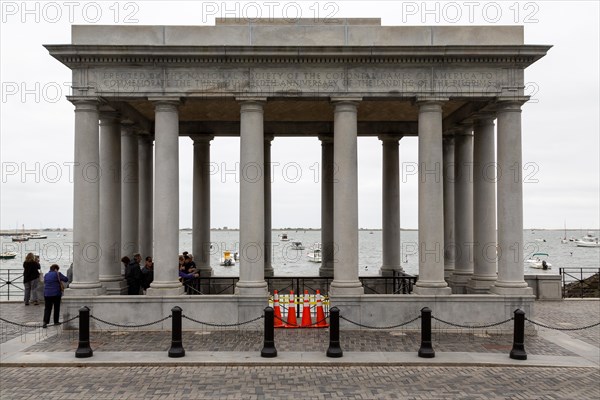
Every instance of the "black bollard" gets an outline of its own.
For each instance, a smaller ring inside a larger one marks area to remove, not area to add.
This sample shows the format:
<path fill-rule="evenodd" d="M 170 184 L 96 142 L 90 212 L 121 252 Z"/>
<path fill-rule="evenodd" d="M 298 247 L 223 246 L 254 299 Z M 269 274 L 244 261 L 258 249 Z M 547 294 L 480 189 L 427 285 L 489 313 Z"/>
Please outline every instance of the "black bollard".
<path fill-rule="evenodd" d="M 336 307 L 330 308 L 330 342 L 326 354 L 327 357 L 335 358 L 339 358 L 343 356 L 343 352 L 340 346 L 339 331 L 339 316 L 340 310 Z"/>
<path fill-rule="evenodd" d="M 185 351 L 182 344 L 182 310 L 179 306 L 172 307 L 172 339 L 171 348 L 169 349 L 168 356 L 171 358 L 179 358 L 185 356 Z"/>
<path fill-rule="evenodd" d="M 512 349 L 510 353 L 510 358 L 518 360 L 527 360 L 527 354 L 524 346 L 525 326 L 525 312 L 519 309 L 514 311 L 514 334 L 513 345 Z"/>
<path fill-rule="evenodd" d="M 269 358 L 273 358 L 277 356 L 277 351 L 275 347 L 274 338 L 274 309 L 271 307 L 266 307 L 264 311 L 264 317 L 265 321 L 264 326 L 264 346 L 261 352 L 261 357 Z"/>
<path fill-rule="evenodd" d="M 93 356 L 93 351 L 90 346 L 90 331 L 89 327 L 90 321 L 90 309 L 86 306 L 79 309 L 79 342 L 78 347 L 75 353 L 75 358 L 88 358 Z"/>
<path fill-rule="evenodd" d="M 424 358 L 435 358 L 435 352 L 432 347 L 431 332 L 431 319 L 432 311 L 428 307 L 424 307 L 421 311 L 421 346 L 418 352 L 418 356 Z"/>

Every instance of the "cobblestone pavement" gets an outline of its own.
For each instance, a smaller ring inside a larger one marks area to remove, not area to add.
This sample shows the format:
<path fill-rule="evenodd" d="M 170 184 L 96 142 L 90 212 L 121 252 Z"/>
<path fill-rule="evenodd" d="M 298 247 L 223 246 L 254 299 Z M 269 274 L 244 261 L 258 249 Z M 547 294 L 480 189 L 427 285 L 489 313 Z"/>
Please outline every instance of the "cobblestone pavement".
<path fill-rule="evenodd" d="M 70 367 L 22 368 L 0 367 L 0 400 L 43 399 L 267 399 L 282 398 L 315 399 L 463 399 L 467 400 L 492 399 L 572 399 L 583 400 L 600 398 L 600 368 L 491 367 L 397 366 L 248 366 L 173 367 L 161 366 L 139 367 Z M 411 352 L 419 349 L 420 333 L 406 329 L 396 331 L 342 330 L 341 342 L 344 352 L 379 351 Z M 446 352 L 506 353 L 511 349 L 512 335 L 502 335 L 494 328 L 458 334 L 449 329 L 442 329 L 432 335 L 435 351 Z M 600 300 L 570 300 L 559 302 L 536 302 L 534 321 L 557 327 L 573 328 L 592 324 L 600 321 Z M 262 332 L 249 329 L 237 331 L 213 331 L 201 330 L 184 332 L 184 346 L 187 351 L 260 351 L 262 344 Z M 91 333 L 93 351 L 112 351 L 169 350 L 170 333 L 111 328 Z M 58 334 L 52 337 L 31 327 L 20 327 L 0 322 L 1 342 L 27 335 L 36 335 L 36 343 L 26 351 L 74 351 L 77 344 L 77 331 L 65 331 L 58 327 Z M 278 351 L 326 351 L 328 340 L 328 330 L 276 330 L 276 344 Z M 43 311 L 41 306 L 25 306 L 21 303 L 0 303 L 0 316 L 6 320 L 38 325 Z M 526 350 L 531 355 L 574 355 L 567 350 L 537 335 L 527 335 Z M 563 331 L 570 336 L 600 348 L 600 327 L 578 331 Z"/>
<path fill-rule="evenodd" d="M 1 400 L 39 399 L 42 392 L 44 399 L 213 399 L 273 399 L 278 398 L 315 399 L 441 399 L 481 400 L 504 399 L 575 399 L 579 400 L 596 399 L 600 397 L 598 369 L 560 368 L 435 367 L 394 367 L 390 366 L 372 367 L 249 367 L 135 367 L 131 368 L 97 367 L 39 369 L 35 368 L 2 368 L 0 378 L 0 396 Z"/>
<path fill-rule="evenodd" d="M 553 327 L 570 328 L 581 327 L 600 322 L 600 300 L 589 300 L 571 299 L 560 301 L 537 301 L 535 304 L 535 318 L 530 318 L 536 322 L 542 322 Z M 591 345 L 600 346 L 600 325 L 593 328 L 583 330 L 571 331 L 563 331 L 570 336 L 581 340 Z"/>

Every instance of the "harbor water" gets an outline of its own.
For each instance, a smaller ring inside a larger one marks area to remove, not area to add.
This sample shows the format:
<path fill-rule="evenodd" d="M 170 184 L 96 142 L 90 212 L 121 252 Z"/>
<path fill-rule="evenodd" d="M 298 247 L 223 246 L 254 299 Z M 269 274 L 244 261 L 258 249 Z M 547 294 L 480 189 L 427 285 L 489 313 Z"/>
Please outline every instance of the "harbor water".
<path fill-rule="evenodd" d="M 591 248 L 577 247 L 575 242 L 560 243 L 565 234 L 564 230 L 524 230 L 524 261 L 535 253 L 547 253 L 549 257 L 544 257 L 553 267 L 548 270 L 533 269 L 525 262 L 525 274 L 558 274 L 559 267 L 600 267 L 600 248 Z M 308 261 L 308 253 L 313 245 L 321 240 L 321 230 L 290 230 L 286 231 L 274 230 L 272 234 L 272 262 L 276 276 L 317 276 L 320 264 Z M 2 252 L 11 251 L 18 253 L 15 259 L 0 260 L 0 269 L 21 269 L 26 253 L 31 252 L 39 254 L 43 272 L 47 272 L 52 264 L 59 264 L 65 273 L 72 260 L 72 232 L 42 232 L 47 235 L 47 239 L 33 239 L 26 242 L 12 242 L 9 236 L 0 236 L 0 247 Z M 360 230 L 359 235 L 359 276 L 377 276 L 382 262 L 382 230 Z M 223 276 L 230 277 L 239 275 L 239 264 L 227 267 L 219 265 L 223 251 L 228 250 L 235 252 L 239 251 L 239 230 L 212 230 L 211 235 L 211 264 L 214 272 L 212 276 Z M 402 254 L 402 268 L 409 274 L 418 274 L 418 253 L 417 249 L 418 233 L 415 229 L 401 232 Z M 192 252 L 192 231 L 181 230 L 179 239 L 180 253 L 184 251 Z M 586 235 L 589 231 L 569 230 L 566 237 L 578 239 Z M 294 241 L 302 242 L 306 249 L 302 250 L 291 249 Z M 282 233 L 286 233 L 290 241 L 281 241 Z M 173 260 L 173 268 L 177 267 L 177 260 Z M 593 236 L 598 236 L 598 231 L 592 231 Z"/>

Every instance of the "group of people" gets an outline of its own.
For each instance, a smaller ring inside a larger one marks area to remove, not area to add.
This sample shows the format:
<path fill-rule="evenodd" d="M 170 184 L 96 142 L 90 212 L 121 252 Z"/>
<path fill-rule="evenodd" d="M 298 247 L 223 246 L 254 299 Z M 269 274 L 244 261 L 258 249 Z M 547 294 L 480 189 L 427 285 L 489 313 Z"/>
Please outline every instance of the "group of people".
<path fill-rule="evenodd" d="M 49 272 L 43 275 L 44 289 L 44 305 L 43 328 L 47 328 L 53 309 L 54 311 L 53 325 L 59 325 L 60 309 L 61 298 L 65 287 L 69 282 L 68 277 L 59 272 L 60 267 L 56 264 L 52 264 L 50 268 Z M 31 303 L 35 305 L 39 305 L 38 292 L 38 284 L 41 280 L 42 275 L 39 261 L 39 257 L 32 253 L 28 253 L 23 264 L 24 296 L 24 302 L 27 307 Z"/>
<path fill-rule="evenodd" d="M 143 267 L 141 265 L 142 258 L 140 254 L 136 253 L 131 261 L 126 255 L 121 260 L 125 267 L 125 276 L 128 286 L 128 295 L 137 295 L 144 294 L 152 282 L 154 277 L 154 266 L 152 256 L 146 256 Z"/>

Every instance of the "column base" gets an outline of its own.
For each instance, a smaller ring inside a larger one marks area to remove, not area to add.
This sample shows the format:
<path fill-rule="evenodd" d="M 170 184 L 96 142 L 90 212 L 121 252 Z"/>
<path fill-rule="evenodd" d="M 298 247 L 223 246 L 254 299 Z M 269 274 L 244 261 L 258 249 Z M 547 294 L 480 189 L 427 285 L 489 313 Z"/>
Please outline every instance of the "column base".
<path fill-rule="evenodd" d="M 170 282 L 160 282 L 154 281 L 146 291 L 146 296 L 175 296 L 184 294 L 185 290 L 184 286 L 178 281 Z"/>
<path fill-rule="evenodd" d="M 380 269 L 380 276 L 390 277 L 394 275 L 394 272 L 401 274 L 405 272 L 402 267 L 403 266 L 382 266 Z"/>
<path fill-rule="evenodd" d="M 472 277 L 472 272 L 464 272 L 455 270 L 450 277 L 447 278 L 448 285 L 450 286 L 453 294 L 466 294 L 466 287 L 468 283 Z"/>
<path fill-rule="evenodd" d="M 235 294 L 242 296 L 264 296 L 268 295 L 268 284 L 264 281 L 256 282 L 248 281 L 242 282 L 238 281 L 235 288 Z"/>
<path fill-rule="evenodd" d="M 119 279 L 109 278 L 106 280 L 100 278 L 101 283 L 105 290 L 105 295 L 123 295 L 127 294 L 127 284 L 125 280 L 121 278 Z"/>
<path fill-rule="evenodd" d="M 100 296 L 106 294 L 105 288 L 99 285 L 92 286 L 88 284 L 77 284 L 73 282 L 67 287 L 64 292 L 64 296 Z"/>
<path fill-rule="evenodd" d="M 322 277 L 333 277 L 334 275 L 334 269 L 332 264 L 330 263 L 322 263 L 320 268 L 319 269 L 319 276 Z"/>
<path fill-rule="evenodd" d="M 208 266 L 199 266 L 197 270 L 200 275 L 200 277 L 210 277 L 213 275 L 213 271 L 212 267 Z"/>
<path fill-rule="evenodd" d="M 455 267 L 454 264 L 445 264 L 444 267 L 444 277 L 447 281 L 450 278 L 455 271 Z"/>
<path fill-rule="evenodd" d="M 413 294 L 426 295 L 448 295 L 452 294 L 451 288 L 447 285 L 446 281 L 442 282 L 431 281 L 429 282 L 418 280 L 415 285 L 413 290 Z"/>
<path fill-rule="evenodd" d="M 497 282 L 490 287 L 490 293 L 501 295 L 533 295 L 533 289 L 529 287 L 526 282 Z"/>
<path fill-rule="evenodd" d="M 347 296 L 364 295 L 364 289 L 360 281 L 342 281 L 334 279 L 330 285 L 329 294 L 331 296 Z"/>
<path fill-rule="evenodd" d="M 467 284 L 466 289 L 467 294 L 482 294 L 489 293 L 490 288 L 496 283 L 497 277 L 496 275 L 486 276 L 478 276 L 476 275 L 471 278 Z"/>

